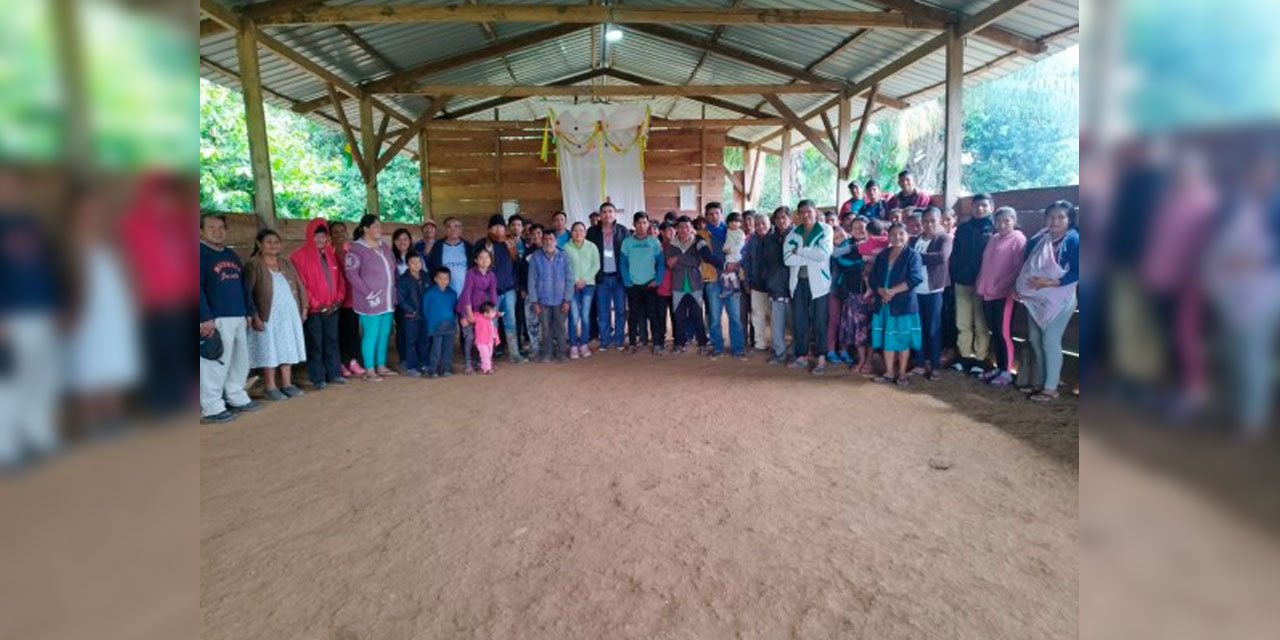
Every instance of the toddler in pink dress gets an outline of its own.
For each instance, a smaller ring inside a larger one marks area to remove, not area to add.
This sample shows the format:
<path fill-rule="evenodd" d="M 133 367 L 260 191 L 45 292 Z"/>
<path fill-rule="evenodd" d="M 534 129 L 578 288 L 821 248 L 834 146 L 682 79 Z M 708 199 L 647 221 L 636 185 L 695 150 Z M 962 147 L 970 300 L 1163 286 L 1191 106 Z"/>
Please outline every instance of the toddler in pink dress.
<path fill-rule="evenodd" d="M 499 342 L 499 338 L 494 321 L 499 315 L 492 303 L 485 302 L 480 305 L 479 312 L 474 319 L 474 331 L 476 347 L 480 358 L 480 369 L 482 374 L 491 374 L 494 348 Z"/>

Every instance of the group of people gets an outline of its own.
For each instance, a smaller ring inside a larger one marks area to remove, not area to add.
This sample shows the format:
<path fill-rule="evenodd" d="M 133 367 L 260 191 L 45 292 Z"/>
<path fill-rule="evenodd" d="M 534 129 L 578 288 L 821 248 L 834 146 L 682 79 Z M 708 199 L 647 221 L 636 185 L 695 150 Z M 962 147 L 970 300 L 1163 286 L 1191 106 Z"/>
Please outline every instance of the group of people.
<path fill-rule="evenodd" d="M 311 220 L 303 245 L 284 257 L 279 234 L 268 228 L 258 233 L 252 257 L 244 265 L 226 243 L 226 220 L 216 215 L 201 219 L 201 402 L 204 422 L 224 423 L 259 407 L 243 389 L 250 369 L 261 369 L 267 399 L 279 401 L 304 394 L 291 378 L 291 366 L 303 362 L 315 390 L 356 377 L 376 382 L 388 376 L 439 377 L 454 374 L 453 354 L 460 345 L 465 374 L 493 372 L 493 358 L 505 355 L 511 363 L 573 361 L 611 348 L 633 355 L 643 347 L 655 355 L 688 353 L 745 359 L 750 348 L 768 353 L 768 362 L 821 374 L 838 362 L 879 381 L 906 385 L 911 375 L 937 380 L 944 363 L 944 346 L 954 342 L 954 367 L 998 386 L 1011 384 L 1015 364 L 1010 322 L 1017 301 L 1027 308 L 1034 367 L 1027 392 L 1037 402 L 1056 399 L 1062 360 L 1061 337 L 1076 305 L 1079 245 L 1075 206 L 1062 200 L 1045 208 L 1045 228 L 1029 240 L 1017 228 L 1017 213 L 982 194 L 973 198 L 973 217 L 956 227 L 954 214 L 935 207 L 904 170 L 897 194 L 882 199 L 874 181 L 850 184 L 851 199 L 824 216 L 809 199 L 766 215 L 750 211 L 725 215 L 720 203 L 708 203 L 697 219 L 669 212 L 660 220 L 636 211 L 627 229 L 613 204 L 604 202 L 585 225 L 557 211 L 547 227 L 519 216 L 491 216 L 484 239 L 474 243 L 464 240 L 461 220 L 446 218 L 442 238 L 435 223 L 427 220 L 417 241 L 403 228 L 385 240 L 379 218 L 366 214 L 348 237 L 345 223 Z M 400 369 L 392 370 L 386 360 L 394 332 Z"/>

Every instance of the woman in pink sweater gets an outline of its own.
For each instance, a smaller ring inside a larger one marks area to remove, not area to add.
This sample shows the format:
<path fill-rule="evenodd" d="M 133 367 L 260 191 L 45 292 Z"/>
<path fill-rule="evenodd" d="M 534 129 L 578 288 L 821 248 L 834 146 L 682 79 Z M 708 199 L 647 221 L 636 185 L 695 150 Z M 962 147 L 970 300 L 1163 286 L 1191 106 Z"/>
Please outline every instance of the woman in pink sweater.
<path fill-rule="evenodd" d="M 1010 207 L 1001 207 L 994 214 L 995 233 L 985 247 L 980 270 L 975 285 L 976 292 L 983 299 L 983 314 L 993 334 L 992 342 L 996 358 L 996 366 L 989 372 L 982 374 L 982 379 L 995 386 L 1004 386 L 1011 383 L 1014 358 L 1014 348 L 1011 331 L 1011 319 L 1014 306 L 1013 287 L 1023 262 L 1023 254 L 1026 243 L 1025 235 L 1016 229 L 1017 219 L 1016 211 Z"/>

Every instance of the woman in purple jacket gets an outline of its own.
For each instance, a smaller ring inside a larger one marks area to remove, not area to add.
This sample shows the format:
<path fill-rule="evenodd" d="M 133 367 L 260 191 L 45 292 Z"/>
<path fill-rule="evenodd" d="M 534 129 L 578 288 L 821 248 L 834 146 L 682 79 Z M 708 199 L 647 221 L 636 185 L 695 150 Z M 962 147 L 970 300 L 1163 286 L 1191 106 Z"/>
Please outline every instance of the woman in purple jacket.
<path fill-rule="evenodd" d="M 366 370 L 362 377 L 369 381 L 380 381 L 382 376 L 396 376 L 386 365 L 387 351 L 395 305 L 396 268 L 390 245 L 383 241 L 380 223 L 376 215 L 363 216 L 353 235 L 354 240 L 345 254 L 344 269 L 352 293 L 353 307 L 359 318 L 362 333 L 361 346 L 363 365 Z"/>
<path fill-rule="evenodd" d="M 459 296 L 456 309 L 459 315 L 464 339 L 464 350 L 465 374 L 470 375 L 475 373 L 472 357 L 472 351 L 475 340 L 474 326 L 476 313 L 482 303 L 487 302 L 497 306 L 497 277 L 491 269 L 493 258 L 487 249 L 482 248 L 475 252 L 473 267 L 467 272 L 466 279 L 461 295 Z"/>

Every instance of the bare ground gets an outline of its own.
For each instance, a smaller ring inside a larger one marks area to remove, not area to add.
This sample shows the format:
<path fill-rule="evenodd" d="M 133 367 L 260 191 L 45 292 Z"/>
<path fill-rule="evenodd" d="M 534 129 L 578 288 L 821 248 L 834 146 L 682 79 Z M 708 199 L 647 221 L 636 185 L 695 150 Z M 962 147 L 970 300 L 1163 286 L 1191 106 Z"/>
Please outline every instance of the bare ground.
<path fill-rule="evenodd" d="M 314 393 L 201 432 L 201 615 L 204 638 L 394 639 L 399 638 L 1076 638 L 1077 632 L 1078 404 L 1070 398 L 1050 406 L 1033 405 L 1011 390 L 993 391 L 955 374 L 901 391 L 840 373 L 822 379 L 760 363 L 609 353 L 569 364 L 501 366 L 493 376 L 358 383 Z"/>

